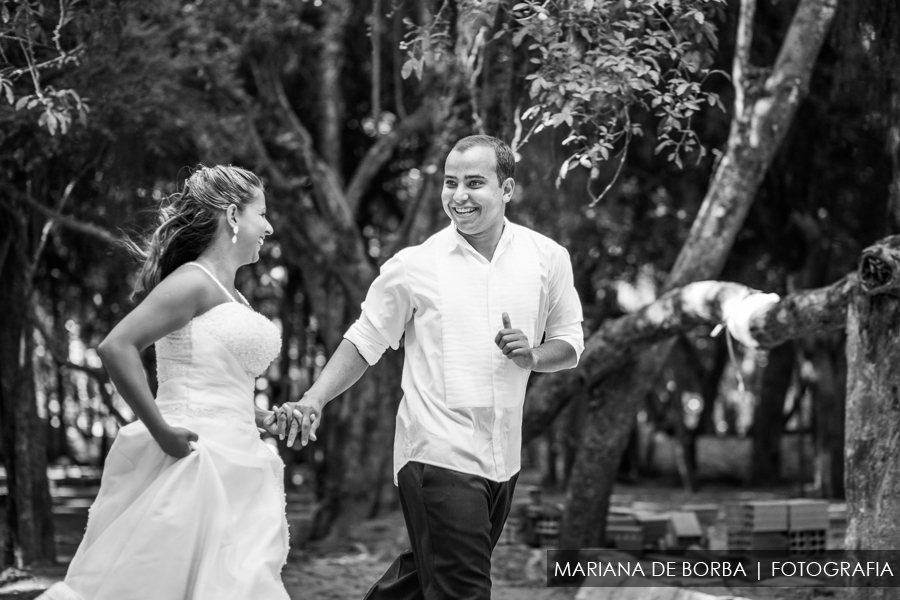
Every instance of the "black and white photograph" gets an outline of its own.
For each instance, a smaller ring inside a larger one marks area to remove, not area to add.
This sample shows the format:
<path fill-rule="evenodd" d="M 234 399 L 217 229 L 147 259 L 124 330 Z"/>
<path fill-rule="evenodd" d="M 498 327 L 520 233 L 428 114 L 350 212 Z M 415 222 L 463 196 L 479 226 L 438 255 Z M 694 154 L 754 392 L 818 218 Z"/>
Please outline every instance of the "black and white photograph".
<path fill-rule="evenodd" d="M 898 600 L 900 589 L 900 1 L 889 0 L 0 0 L 0 600 Z"/>

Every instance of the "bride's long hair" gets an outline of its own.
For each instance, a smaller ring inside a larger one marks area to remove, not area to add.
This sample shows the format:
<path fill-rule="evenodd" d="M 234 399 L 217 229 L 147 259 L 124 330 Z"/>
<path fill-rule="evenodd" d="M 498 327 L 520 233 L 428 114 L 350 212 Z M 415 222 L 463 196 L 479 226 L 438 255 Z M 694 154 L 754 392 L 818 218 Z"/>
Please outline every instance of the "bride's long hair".
<path fill-rule="evenodd" d="M 163 199 L 158 212 L 158 226 L 141 244 L 130 243 L 129 247 L 142 263 L 134 288 L 135 293 L 148 292 L 181 265 L 196 259 L 212 242 L 218 230 L 221 215 L 232 203 L 241 211 L 256 199 L 257 193 L 264 190 L 263 182 L 252 172 L 233 166 L 218 166 L 208 167 L 201 165 L 185 181 L 181 190 Z"/>

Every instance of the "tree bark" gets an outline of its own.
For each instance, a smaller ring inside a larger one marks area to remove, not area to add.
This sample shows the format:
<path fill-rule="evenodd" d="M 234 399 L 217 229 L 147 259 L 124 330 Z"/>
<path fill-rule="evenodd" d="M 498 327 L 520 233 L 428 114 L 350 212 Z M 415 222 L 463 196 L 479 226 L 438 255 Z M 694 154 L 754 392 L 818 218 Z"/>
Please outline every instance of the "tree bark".
<path fill-rule="evenodd" d="M 794 370 L 795 356 L 794 343 L 788 342 L 772 349 L 768 355 L 768 363 L 763 373 L 761 387 L 754 413 L 751 436 L 753 445 L 749 482 L 754 485 L 772 484 L 779 481 L 781 469 L 781 453 L 780 449 L 785 400 Z"/>
<path fill-rule="evenodd" d="M 801 0 L 782 46 L 771 76 L 766 80 L 762 97 L 749 101 L 739 66 L 749 64 L 749 39 L 739 43 L 736 50 L 734 83 L 740 91 L 726 151 L 717 167 L 709 189 L 689 235 L 664 286 L 666 291 L 696 280 L 716 277 L 721 272 L 738 232 L 741 228 L 760 184 L 786 133 L 801 100 L 805 97 L 815 62 L 834 14 L 837 0 Z M 630 377 L 616 377 L 604 395 L 617 399 L 603 408 L 611 412 L 632 413 L 666 360 L 672 346 L 672 341 L 665 341 L 640 358 Z M 596 546 L 605 536 L 606 510 L 590 512 L 575 512 L 567 506 L 562 525 L 561 543 L 571 548 Z M 577 460 L 588 464 L 582 470 L 602 468 L 606 479 L 611 480 L 619 463 L 607 463 L 608 447 L 595 447 L 585 442 Z M 589 496 L 609 492 L 611 482 L 592 490 L 586 482 L 575 477 L 569 495 Z M 589 355 L 582 358 L 582 367 L 563 377 L 582 378 L 594 359 Z M 750 22 L 743 10 L 740 28 L 749 32 Z"/>
<path fill-rule="evenodd" d="M 662 298 L 635 313 L 605 324 L 589 341 L 597 344 L 597 368 L 607 361 L 602 369 L 598 368 L 590 374 L 603 382 L 586 418 L 581 451 L 573 469 L 564 519 L 580 518 L 581 528 L 570 523 L 567 537 L 561 540 L 561 547 L 572 548 L 594 547 L 602 543 L 603 537 L 597 537 L 592 527 L 605 528 L 605 512 L 608 508 L 608 499 L 627 438 L 627 433 L 640 406 L 636 401 L 623 402 L 618 394 L 627 392 L 626 382 L 656 380 L 658 371 L 652 361 L 633 360 L 623 366 L 619 354 L 631 357 L 661 337 L 668 337 L 698 326 L 710 326 L 720 323 L 732 304 L 752 291 L 738 284 L 723 282 L 697 282 L 665 294 Z M 754 314 L 750 321 L 750 332 L 762 348 L 772 348 L 789 340 L 818 331 L 831 331 L 845 327 L 847 302 L 856 285 L 856 276 L 850 275 L 827 287 L 788 295 L 775 305 Z M 528 420 L 523 439 L 528 440 L 545 429 L 538 422 Z M 582 460 L 585 448 L 598 448 L 591 461 Z M 602 524 L 594 515 L 603 514 Z M 631 366 L 638 370 L 629 375 Z M 623 427 L 624 432 L 610 428 Z M 557 403 L 549 405 L 555 410 Z"/>
<path fill-rule="evenodd" d="M 769 93 L 736 113 L 724 156 L 717 167 L 709 189 L 686 242 L 664 286 L 664 290 L 671 290 L 697 280 L 714 278 L 721 272 L 735 238 L 745 219 L 766 169 L 771 162 L 789 126 L 800 100 L 804 97 L 815 61 L 834 12 L 836 0 L 803 0 L 798 8 L 773 72 L 765 85 Z M 545 376 L 529 391 L 526 421 L 537 420 L 538 413 L 558 412 L 557 404 L 565 404 L 585 385 L 598 383 L 589 373 L 596 370 L 605 371 L 603 363 L 611 358 L 605 351 L 606 346 L 598 337 L 605 337 L 607 329 L 605 325 L 588 340 L 578 368 Z M 661 346 L 652 352 L 661 365 L 667 355 L 667 348 Z M 662 335 L 655 341 L 664 341 L 668 336 Z"/>
<path fill-rule="evenodd" d="M 587 340 L 584 354 L 591 353 L 590 363 L 575 370 L 583 379 L 571 379 L 552 375 L 541 375 L 529 389 L 523 426 L 523 439 L 526 443 L 546 430 L 547 426 L 567 404 L 559 398 L 568 398 L 600 383 L 633 362 L 635 358 L 658 342 L 701 326 L 713 327 L 721 323 L 731 305 L 755 291 L 750 288 L 733 282 L 700 281 L 671 291 L 634 313 L 606 322 Z M 856 276 L 851 274 L 829 286 L 789 294 L 769 309 L 758 313 L 751 320 L 750 331 L 761 347 L 770 348 L 814 331 L 833 331 L 845 327 L 847 301 L 856 284 Z"/>
<path fill-rule="evenodd" d="M 6 513 L 5 563 L 20 567 L 54 564 L 56 560 L 49 486 L 46 474 L 47 458 L 44 426 L 37 414 L 32 357 L 33 342 L 26 274 L 29 266 L 26 248 L 27 227 L 20 227 L 8 216 L 0 221 L 0 238 L 15 239 L 0 272 L 0 312 L 4 317 L 4 323 L 0 330 L 0 432 L 2 439 L 4 464 L 7 474 L 8 491 Z"/>
<path fill-rule="evenodd" d="M 814 468 L 816 489 L 821 498 L 844 499 L 844 445 L 846 392 L 847 388 L 846 378 L 847 372 L 845 335 L 841 333 L 826 334 L 817 334 L 807 341 L 806 357 L 811 363 L 813 376 L 808 385 L 813 401 L 815 420 L 814 426 L 815 460 Z"/>
<path fill-rule="evenodd" d="M 319 63 L 320 91 L 320 105 L 321 117 L 319 124 L 320 153 L 325 161 L 331 168 L 339 183 L 343 188 L 343 147 L 342 140 L 344 128 L 344 98 L 341 89 L 341 75 L 344 64 L 345 32 L 351 9 L 348 0 L 331 0 L 324 5 L 325 21 L 322 33 L 323 44 Z"/>
<path fill-rule="evenodd" d="M 846 546 L 847 550 L 894 550 L 900 537 L 900 456 L 900 437 L 900 372 L 896 367 L 900 358 L 900 346 L 896 342 L 900 331 L 900 241 L 896 237 L 865 250 L 859 267 L 860 285 L 850 304 L 847 328 L 847 355 L 846 488 L 848 515 Z M 880 600 L 896 597 L 891 588 L 849 588 L 847 597 L 853 600 Z"/>

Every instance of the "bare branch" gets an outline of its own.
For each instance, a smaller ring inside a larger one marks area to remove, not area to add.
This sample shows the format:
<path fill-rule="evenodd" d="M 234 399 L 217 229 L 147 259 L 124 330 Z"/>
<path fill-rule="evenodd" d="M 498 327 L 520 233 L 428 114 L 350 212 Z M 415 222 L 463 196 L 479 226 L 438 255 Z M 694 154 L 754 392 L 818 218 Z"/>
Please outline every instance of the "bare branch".
<path fill-rule="evenodd" d="M 2 274 L 6 259 L 8 255 L 12 242 L 12 236 L 6 236 L 4 240 L 0 244 L 0 274 Z"/>
<path fill-rule="evenodd" d="M 274 91 L 282 115 L 298 137 L 300 154 L 308 172 L 314 183 L 314 195 L 325 212 L 333 218 L 341 229 L 351 229 L 354 225 L 353 214 L 347 203 L 337 173 L 315 152 L 312 136 L 299 119 L 291 104 L 278 74 L 270 67 L 266 72 L 268 82 Z"/>
<path fill-rule="evenodd" d="M 319 116 L 317 120 L 320 154 L 331 169 L 341 189 L 344 187 L 343 170 L 343 153 L 342 134 L 345 118 L 345 105 L 344 96 L 341 91 L 341 77 L 345 61 L 345 40 L 347 24 L 352 11 L 348 0 L 331 0 L 322 7 L 325 17 L 322 32 L 322 46 L 318 63 L 319 69 Z"/>
<path fill-rule="evenodd" d="M 98 225 L 81 221 L 70 216 L 62 214 L 33 200 L 28 199 L 29 205 L 33 207 L 45 215 L 51 218 L 56 223 L 66 228 L 83 234 L 111 245 L 117 245 L 121 243 L 121 238 Z"/>
<path fill-rule="evenodd" d="M 296 183 L 288 178 L 286 174 L 282 171 L 271 157 L 266 148 L 265 144 L 253 119 L 246 119 L 247 131 L 252 147 L 254 148 L 258 165 L 267 172 L 273 185 L 283 190 L 291 190 L 297 187 Z"/>
<path fill-rule="evenodd" d="M 30 262 L 27 266 L 26 280 L 26 288 L 30 290 L 36 273 L 40 257 L 46 245 L 47 240 L 55 222 L 53 218 L 49 218 L 42 229 L 41 237 Z M 63 209 L 70 196 L 79 177 L 77 177 L 68 183 L 54 210 L 58 213 Z M 29 290 L 28 295 L 31 295 Z"/>
<path fill-rule="evenodd" d="M 81 221 L 73 217 L 62 214 L 30 198 L 19 190 L 11 186 L 3 186 L 5 191 L 17 197 L 61 226 L 94 238 L 111 245 L 118 245 L 121 240 L 118 236 L 97 225 Z M 5 199 L 0 196 L 0 205 L 18 220 L 23 227 L 27 221 L 24 215 Z"/>
<path fill-rule="evenodd" d="M 424 130 L 431 125 L 435 109 L 433 103 L 427 102 L 402 121 L 387 134 L 380 137 L 376 143 L 369 149 L 358 166 L 354 173 L 346 193 L 346 201 L 351 211 L 355 213 L 358 209 L 363 196 L 368 190 L 373 180 L 392 156 L 401 141 L 414 134 Z"/>
<path fill-rule="evenodd" d="M 105 369 L 76 364 L 69 359 L 68 353 L 51 333 L 47 331 L 40 317 L 35 311 L 33 304 L 30 320 L 43 339 L 45 347 L 49 350 L 54 361 L 59 365 L 86 373 L 96 381 L 103 401 L 109 411 L 116 419 L 120 426 L 130 423 L 113 405 L 113 397 L 106 387 L 111 382 Z"/>
<path fill-rule="evenodd" d="M 732 80 L 735 93 L 734 114 L 736 119 L 741 120 L 745 118 L 745 75 L 748 71 L 754 19 L 756 8 L 756 0 L 741 0 L 732 72 Z"/>
<path fill-rule="evenodd" d="M 372 47 L 372 71 L 371 102 L 372 118 L 377 121 L 380 117 L 381 113 L 381 54 L 382 20 L 382 0 L 373 0 L 372 7 L 372 25 L 371 29 Z"/>

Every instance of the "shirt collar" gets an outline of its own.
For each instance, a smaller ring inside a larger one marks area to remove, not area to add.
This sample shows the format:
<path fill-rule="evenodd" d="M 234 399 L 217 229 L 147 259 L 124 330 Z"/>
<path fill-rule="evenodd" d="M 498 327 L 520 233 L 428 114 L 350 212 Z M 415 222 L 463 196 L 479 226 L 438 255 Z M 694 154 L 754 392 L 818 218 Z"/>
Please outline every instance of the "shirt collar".
<path fill-rule="evenodd" d="M 461 234 L 457 230 L 455 225 L 452 221 L 445 230 L 445 242 L 443 246 L 446 252 L 451 252 L 459 247 L 466 248 L 474 252 L 477 252 Z M 504 228 L 496 249 L 495 254 L 512 242 L 515 236 L 515 226 L 504 216 Z"/>

